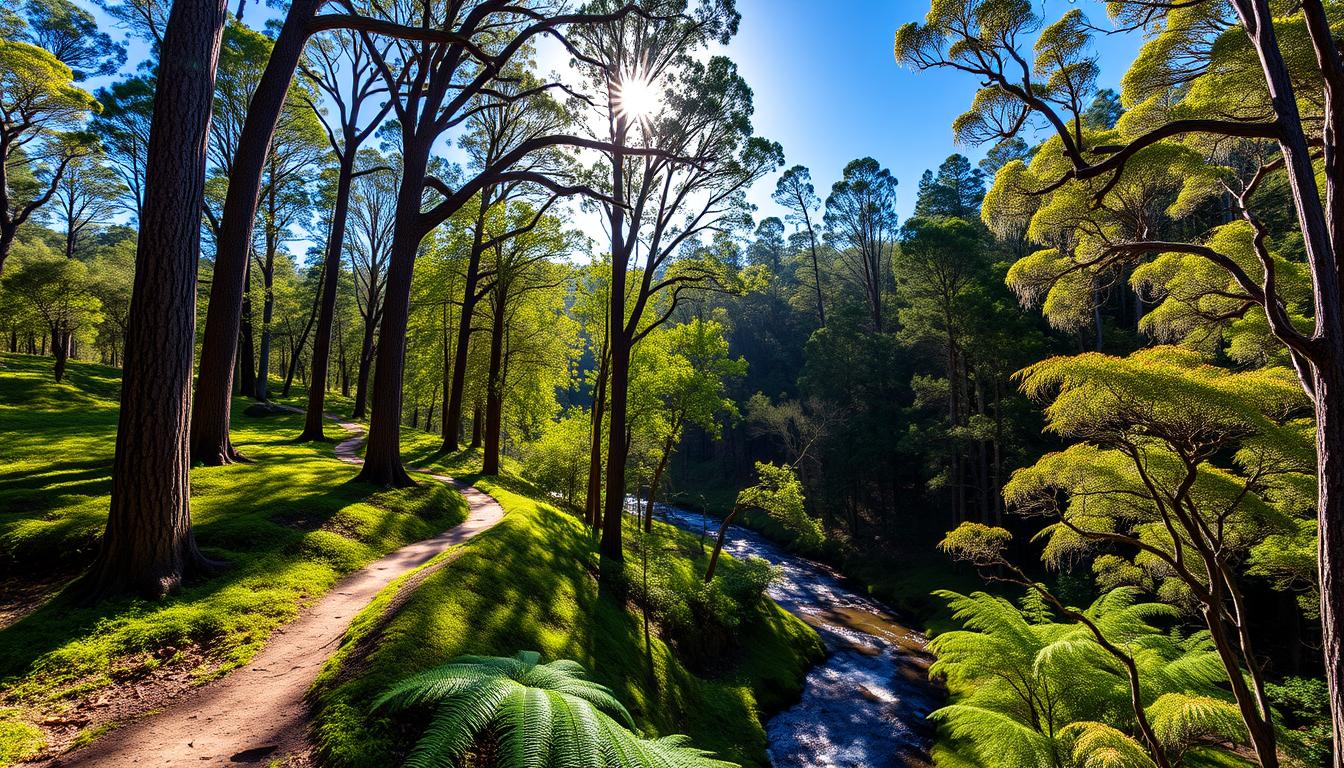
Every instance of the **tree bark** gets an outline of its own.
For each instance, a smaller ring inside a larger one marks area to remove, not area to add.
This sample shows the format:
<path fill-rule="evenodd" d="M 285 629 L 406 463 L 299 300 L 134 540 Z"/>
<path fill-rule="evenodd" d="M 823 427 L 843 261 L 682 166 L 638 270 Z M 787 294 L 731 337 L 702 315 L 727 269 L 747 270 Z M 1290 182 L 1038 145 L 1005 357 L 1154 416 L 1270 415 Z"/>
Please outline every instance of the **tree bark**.
<path fill-rule="evenodd" d="M 585 503 L 585 522 L 595 529 L 600 526 L 602 514 L 602 442 L 609 360 L 608 337 L 604 336 L 601 352 L 591 416 L 591 435 L 589 465 Z"/>
<path fill-rule="evenodd" d="M 57 383 L 61 383 L 64 379 L 70 345 L 70 334 L 58 325 L 52 328 L 54 367 L 54 378 Z"/>
<path fill-rule="evenodd" d="M 623 561 L 622 522 L 625 488 L 625 475 L 627 452 L 627 407 L 629 380 L 630 342 L 623 330 L 618 328 L 611 335 L 611 359 L 609 380 L 608 433 L 608 454 L 606 472 L 606 493 L 603 510 L 602 533 L 599 548 L 600 556 L 618 562 Z M 617 301 L 621 302 L 620 313 L 613 313 L 613 318 L 623 318 L 624 278 L 623 272 L 620 281 L 612 280 L 613 309 Z"/>
<path fill-rule="evenodd" d="M 723 519 L 717 533 L 716 540 L 708 565 L 704 581 L 707 584 L 711 582 L 715 574 L 716 568 L 727 532 L 733 520 L 742 509 L 741 505 L 735 505 Z"/>
<path fill-rule="evenodd" d="M 274 308 L 273 284 L 274 280 L 274 249 L 268 245 L 264 267 L 262 271 L 264 297 L 261 335 L 256 378 L 254 390 L 256 400 L 264 402 L 269 400 L 269 373 L 272 339 L 272 324 Z"/>
<path fill-rule="evenodd" d="M 195 330 L 195 289 L 206 156 L 215 75 L 226 11 L 223 0 L 176 0 L 173 4 L 162 44 L 147 159 L 145 201 L 138 242 L 112 478 L 111 504 L 106 531 L 86 581 L 95 597 L 130 591 L 157 597 L 179 586 L 190 573 L 209 566 L 196 547 L 190 519 L 189 450 L 187 439 Z"/>
<path fill-rule="evenodd" d="M 483 470 L 483 474 L 493 476 L 499 473 L 502 423 L 503 385 L 503 346 L 505 331 L 505 298 L 508 287 L 498 284 L 495 288 L 497 297 L 494 303 L 494 316 L 491 329 L 490 354 L 487 378 Z"/>
<path fill-rule="evenodd" d="M 484 219 L 490 205 L 491 187 L 482 188 L 480 208 L 478 212 L 468 266 L 465 277 L 463 299 L 459 317 L 458 332 L 453 356 L 450 394 L 446 401 L 442 451 L 446 453 L 455 452 L 459 449 L 465 380 L 472 323 L 477 299 L 477 290 L 484 232 Z"/>
<path fill-rule="evenodd" d="M 342 156 L 339 164 L 337 186 L 330 231 L 324 257 L 319 312 L 312 356 L 312 365 L 304 429 L 299 437 L 299 441 L 324 441 L 324 419 L 326 387 L 344 236 L 348 214 L 348 208 L 356 152 L 347 143 L 347 150 Z"/>
<path fill-rule="evenodd" d="M 379 485 L 407 487 L 415 484 L 403 467 L 400 454 L 400 419 L 411 282 L 415 259 L 423 234 L 419 220 L 432 135 L 428 141 L 420 137 L 404 148 L 402 180 L 399 187 L 393 239 L 391 247 L 378 341 L 377 362 L 374 374 L 372 408 L 364 463 L 358 476 L 359 480 Z"/>
<path fill-rule="evenodd" d="M 378 321 L 378 315 L 373 311 L 371 303 L 369 313 L 365 318 L 360 354 L 357 369 L 355 387 L 355 400 L 352 414 L 352 418 L 364 418 L 367 414 L 368 392 L 369 378 L 375 353 L 374 343 L 377 335 Z"/>
<path fill-rule="evenodd" d="M 1344 371 L 1337 362 L 1330 367 L 1318 367 L 1315 378 L 1318 473 L 1318 512 L 1319 522 L 1318 561 L 1321 601 L 1322 647 L 1334 732 L 1334 768 L 1344 768 Z"/>
<path fill-rule="evenodd" d="M 222 213 L 215 266 L 202 344 L 199 376 L 191 417 L 191 459 L 209 465 L 229 464 L 238 458 L 229 441 L 229 423 L 237 337 L 246 286 L 246 275 L 264 165 L 270 153 L 273 136 L 296 68 L 309 36 L 308 22 L 326 0 L 294 0 L 252 97 L 240 136 Z"/>

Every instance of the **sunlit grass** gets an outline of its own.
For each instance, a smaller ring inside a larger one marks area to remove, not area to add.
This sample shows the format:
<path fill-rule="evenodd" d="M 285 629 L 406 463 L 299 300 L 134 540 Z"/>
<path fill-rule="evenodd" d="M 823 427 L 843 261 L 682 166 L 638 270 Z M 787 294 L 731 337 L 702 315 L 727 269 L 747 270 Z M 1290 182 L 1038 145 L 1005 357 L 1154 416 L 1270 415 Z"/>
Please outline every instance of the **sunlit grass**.
<path fill-rule="evenodd" d="M 256 463 L 192 470 L 192 509 L 198 543 L 209 556 L 229 564 L 219 576 L 195 582 L 166 601 L 119 600 L 90 608 L 59 597 L 0 632 L 0 695 L 11 709 L 0 717 L 0 758 L 31 734 L 24 726 L 68 707 L 119 680 L 146 674 L 163 665 L 187 664 L 196 680 L 208 680 L 251 659 L 276 628 L 295 618 L 300 608 L 328 590 L 341 576 L 402 545 L 428 537 L 464 519 L 462 497 L 437 482 L 409 490 L 381 491 L 351 481 L 355 470 L 334 457 L 331 446 L 293 443 L 303 421 L 299 414 L 254 418 L 243 416 L 244 401 L 235 410 L 233 440 Z M 106 519 L 116 421 L 117 371 L 76 362 L 66 385 L 50 383 L 50 359 L 6 355 L 0 378 L 0 560 L 8 582 L 53 573 L 73 577 L 92 557 Z"/>
<path fill-rule="evenodd" d="M 468 452 L 435 459 L 438 441 L 434 436 L 406 433 L 404 450 L 410 460 L 450 472 L 494 495 L 509 513 L 499 525 L 466 544 L 455 561 L 429 574 L 407 600 L 389 615 L 393 586 L 359 618 L 339 658 L 327 667 L 317 687 L 320 744 L 335 766 L 381 766 L 393 764 L 410 742 L 407 733 L 386 720 L 367 716 L 369 701 L 393 681 L 461 654 L 512 655 L 519 650 L 537 650 L 547 659 L 568 658 L 582 663 L 597 681 L 611 687 L 632 712 L 641 728 L 656 734 L 687 733 L 699 745 L 748 766 L 766 766 L 764 714 L 786 706 L 798 695 L 805 670 L 821 651 L 818 638 L 803 623 L 766 600 L 756 621 L 744 625 L 738 651 L 713 676 L 691 672 L 651 626 L 647 637 L 640 613 L 598 588 L 594 540 L 578 518 L 547 503 L 545 496 L 511 473 L 495 479 L 478 476 L 480 453 Z M 704 560 L 695 537 L 659 523 L 661 540 L 681 551 L 671 578 L 685 585 L 703 574 Z"/>

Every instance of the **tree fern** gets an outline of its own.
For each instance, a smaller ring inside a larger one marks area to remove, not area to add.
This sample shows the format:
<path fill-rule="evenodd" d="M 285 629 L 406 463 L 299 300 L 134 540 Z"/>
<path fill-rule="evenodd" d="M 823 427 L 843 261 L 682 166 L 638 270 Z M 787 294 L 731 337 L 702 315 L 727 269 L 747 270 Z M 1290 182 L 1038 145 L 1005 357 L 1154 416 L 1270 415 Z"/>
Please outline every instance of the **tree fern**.
<path fill-rule="evenodd" d="M 1031 623 L 1009 600 L 983 593 L 968 595 L 940 591 L 965 629 L 939 634 L 929 646 L 938 657 L 930 672 L 946 679 L 954 702 L 932 714 L 963 755 L 986 766 L 1015 765 L 1061 768 L 1152 768 L 1157 764 L 1138 734 L 1127 672 L 1082 623 Z M 1167 753 L 1177 756 L 1196 744 L 1244 743 L 1246 737 L 1236 707 L 1227 701 L 1225 670 L 1205 631 L 1186 638 L 1163 631 L 1159 625 L 1178 616 L 1172 606 L 1141 601 L 1138 589 L 1120 588 L 1103 595 L 1081 612 L 1114 644 L 1123 648 L 1138 668 L 1144 714 L 1159 730 L 1157 738 Z"/>
<path fill-rule="evenodd" d="M 683 735 L 650 740 L 635 734 L 632 716 L 608 688 L 587 679 L 582 665 L 568 659 L 542 664 L 538 653 L 525 651 L 513 657 L 460 656 L 443 665 L 398 682 L 374 702 L 374 710 L 391 713 L 421 709 L 432 710 L 430 723 L 406 760 L 407 768 L 450 768 L 463 765 L 468 754 L 484 740 L 490 741 L 490 768 L 733 768 L 734 764 L 718 760 L 708 753 L 692 747 Z"/>

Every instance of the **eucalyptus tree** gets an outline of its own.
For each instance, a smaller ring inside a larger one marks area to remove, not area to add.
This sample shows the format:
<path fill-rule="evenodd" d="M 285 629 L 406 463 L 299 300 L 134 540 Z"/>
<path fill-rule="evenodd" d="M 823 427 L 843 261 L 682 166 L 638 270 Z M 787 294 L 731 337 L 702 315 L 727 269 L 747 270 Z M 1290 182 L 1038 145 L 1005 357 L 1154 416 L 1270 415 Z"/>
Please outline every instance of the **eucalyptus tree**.
<path fill-rule="evenodd" d="M 621 535 L 628 441 L 629 368 L 633 345 L 671 317 L 688 292 L 724 282 L 724 266 L 707 257 L 678 258 L 696 245 L 702 234 L 741 227 L 746 220 L 745 189 L 783 163 L 780 145 L 751 135 L 752 93 L 732 62 L 718 55 L 702 62 L 689 55 L 715 41 L 725 43 L 735 32 L 739 16 L 732 2 L 669 0 L 648 5 L 659 18 L 630 15 L 608 24 L 587 26 L 579 31 L 581 57 L 603 120 L 602 138 L 613 146 L 606 154 L 604 193 L 610 198 L 600 202 L 611 243 L 611 269 L 608 306 L 607 457 L 601 555 L 615 562 L 623 559 Z M 635 154 L 635 149 L 658 149 L 662 154 Z"/>
<path fill-rule="evenodd" d="M 828 237 L 862 292 L 873 330 L 880 333 L 884 330 L 883 315 L 884 296 L 891 278 L 890 251 L 897 234 L 897 217 L 894 209 L 897 180 L 873 158 L 860 158 L 849 163 L 844 169 L 842 179 L 835 183 L 826 201 L 825 219 Z"/>
<path fill-rule="evenodd" d="M 310 44 L 307 61 L 299 63 L 305 77 L 330 105 L 324 108 L 311 99 L 309 104 L 321 119 L 330 148 L 337 158 L 336 182 L 323 257 L 323 281 L 318 296 L 318 310 L 312 357 L 312 367 L 305 422 L 300 440 L 324 440 L 326 384 L 340 275 L 353 181 L 356 177 L 356 162 L 361 146 L 375 133 L 391 107 L 390 99 L 377 103 L 385 93 L 383 81 L 376 71 L 373 58 L 364 47 L 365 41 L 350 31 L 340 30 L 316 37 Z M 379 165 L 357 171 L 362 174 L 379 172 Z"/>
<path fill-rule="evenodd" d="M 578 244 L 580 235 L 575 231 L 566 230 L 561 219 L 541 213 L 522 202 L 510 206 L 500 206 L 486 221 L 497 224 L 492 230 L 501 234 L 488 236 L 489 245 L 485 252 L 487 277 L 486 296 L 490 319 L 489 360 L 485 383 L 485 405 L 483 474 L 496 475 L 499 471 L 507 369 L 511 358 L 523 353 L 522 337 L 528 333 L 517 320 L 519 305 L 539 294 L 556 294 L 568 281 L 567 271 L 557 261 L 572 252 Z M 541 355 L 567 361 L 568 357 L 553 350 L 536 350 Z"/>
<path fill-rule="evenodd" d="M 1344 132 L 1344 63 L 1336 19 L 1321 0 L 1281 8 L 1268 0 L 1174 3 L 1116 0 L 1107 7 L 1119 27 L 1146 32 L 1148 39 L 1123 82 L 1122 101 L 1129 109 L 1112 136 L 1090 136 L 1085 127 L 1086 99 L 1093 95 L 1098 64 L 1090 49 L 1089 25 L 1079 9 L 1071 9 L 1046 27 L 1029 6 L 960 0 L 935 4 L 924 23 L 902 26 L 895 39 L 896 58 L 919 69 L 949 68 L 967 72 L 983 83 L 970 111 L 955 123 L 959 137 L 974 141 L 1000 140 L 1017 135 L 1028 123 L 1045 124 L 1052 135 L 1041 151 L 1057 158 L 1048 177 L 1032 178 L 1021 163 L 1005 165 L 998 182 L 1045 195 L 1041 210 L 1049 210 L 1048 196 L 1059 190 L 1101 208 L 1114 186 L 1133 173 L 1142 173 L 1153 153 L 1185 153 L 1183 198 L 1225 197 L 1243 228 L 1234 240 L 1243 259 L 1210 242 L 1217 233 L 1174 240 L 1091 237 L 1080 247 L 1058 252 L 1059 297 L 1087 286 L 1094 271 L 1154 253 L 1193 257 L 1222 276 L 1237 318 L 1262 312 L 1268 335 L 1282 345 L 1315 408 L 1323 646 L 1334 728 L 1334 766 L 1344 766 L 1344 561 L 1339 554 L 1344 548 L 1344 298 L 1339 255 L 1344 236 L 1344 157 L 1339 143 Z M 1284 260 L 1274 252 L 1299 236 L 1308 298 L 1298 306 L 1285 297 Z M 1275 209 L 1262 189 L 1271 178 L 1289 190 L 1298 233 L 1275 233 L 1265 223 Z M 1037 31 L 1034 63 L 1020 50 Z"/>
<path fill-rule="evenodd" d="M 92 122 L 91 127 L 99 136 L 107 161 L 120 177 L 125 193 L 117 202 L 138 221 L 142 213 L 147 153 L 155 86 L 153 78 L 142 75 L 137 75 L 98 90 L 94 95 L 103 108 Z"/>
<path fill-rule="evenodd" d="M 85 588 L 96 595 L 131 591 L 158 597 L 180 586 L 186 576 L 211 567 L 196 547 L 190 517 L 189 454 L 186 431 L 190 404 L 195 333 L 195 289 L 206 159 L 215 70 L 225 19 L 224 3 L 207 0 L 176 0 L 165 26 L 147 156 L 144 214 L 141 218 L 127 335 L 108 523 L 95 561 L 87 575 Z"/>
<path fill-rule="evenodd" d="M 788 221 L 801 228 L 807 237 L 818 321 L 821 328 L 826 325 L 824 290 L 822 279 L 817 234 L 813 222 L 813 216 L 821 205 L 821 199 L 816 195 L 808 168 L 799 164 L 788 169 L 778 180 L 772 199 L 789 211 Z"/>
<path fill-rule="evenodd" d="M 511 238 L 526 236 L 537 227 L 560 197 L 530 179 L 568 177 L 570 159 L 557 147 L 547 147 L 524 156 L 512 166 L 510 179 L 497 184 L 485 184 L 472 204 L 476 213 L 464 276 L 459 318 L 445 403 L 442 451 L 457 451 L 460 439 L 466 368 L 476 306 L 490 289 L 497 274 L 482 270 L 482 257 Z M 466 121 L 466 131 L 460 141 L 470 160 L 469 168 L 480 173 L 528 142 L 564 131 L 573 124 L 573 115 L 543 90 L 537 90 L 541 84 L 526 72 L 516 68 L 490 90 L 509 95 L 509 99 L 491 104 L 493 96 L 481 96 L 479 110 Z M 512 203 L 531 199 L 536 202 L 532 217 L 518 221 L 508 214 Z M 512 227 L 490 231 L 487 220 L 509 221 Z M 497 208 L 504 210 L 503 218 L 493 213 Z"/>
<path fill-rule="evenodd" d="M 381 485 L 413 484 L 401 463 L 399 418 L 410 288 L 415 257 L 423 237 L 488 187 L 520 181 L 539 185 L 558 195 L 601 194 L 586 186 L 568 183 L 516 166 L 533 154 L 561 146 L 607 149 L 611 144 L 562 133 L 533 137 L 519 144 L 454 188 L 430 173 L 430 156 L 440 136 L 480 113 L 512 104 L 558 87 L 556 83 L 545 82 L 512 91 L 498 89 L 499 75 L 529 52 L 539 36 L 552 36 L 573 49 L 568 37 L 579 30 L 632 17 L 648 18 L 651 12 L 630 4 L 611 11 L 565 13 L 561 6 L 541 1 L 517 5 L 490 0 L 468 7 L 452 5 L 444 8 L 388 7 L 388 22 L 402 28 L 417 25 L 424 30 L 417 38 L 401 37 L 377 63 L 394 104 L 393 114 L 401 137 L 402 170 L 383 317 L 380 328 L 368 446 L 359 479 Z M 426 209 L 424 199 L 427 190 L 439 196 Z M 448 36 L 432 30 L 453 30 Z M 647 148 L 642 154 L 662 153 Z"/>
<path fill-rule="evenodd" d="M 276 261 L 284 244 L 297 238 L 297 229 L 308 222 L 312 207 L 311 176 L 320 166 L 324 155 L 321 125 L 312 113 L 301 109 L 296 109 L 281 117 L 264 172 L 259 217 L 261 225 L 257 233 L 258 246 L 254 251 L 254 259 L 263 292 L 262 325 L 258 354 L 258 368 L 253 396 L 262 402 L 269 399 L 269 369 L 275 299 L 274 292 Z"/>
<path fill-rule="evenodd" d="M 54 210 L 50 218 L 59 223 L 64 237 L 64 254 L 67 259 L 73 259 L 82 241 L 90 228 L 108 224 L 118 208 L 117 202 L 126 191 L 118 175 L 105 161 L 100 148 L 95 147 L 72 159 L 57 183 L 54 198 Z"/>
<path fill-rule="evenodd" d="M 33 214 L 51 201 L 70 163 L 90 151 L 91 139 L 78 131 L 99 106 L 90 94 L 74 85 L 71 68 L 44 49 L 26 42 L 0 39 L 0 275 L 21 226 L 28 222 Z"/>
<path fill-rule="evenodd" d="M 21 6 L 25 23 L 24 38 L 48 51 L 72 70 L 74 80 L 81 81 L 91 77 L 112 75 L 120 69 L 126 58 L 126 47 L 101 30 L 93 14 L 69 0 L 28 0 Z"/>
<path fill-rule="evenodd" d="M 362 327 L 355 377 L 355 398 L 352 417 L 363 418 L 367 413 L 369 379 L 376 350 L 377 330 L 382 318 L 388 266 L 391 251 L 398 184 L 396 171 L 399 159 L 382 155 L 373 150 L 365 150 L 359 154 L 352 184 L 350 207 L 351 227 L 344 244 L 355 282 L 354 299 Z"/>

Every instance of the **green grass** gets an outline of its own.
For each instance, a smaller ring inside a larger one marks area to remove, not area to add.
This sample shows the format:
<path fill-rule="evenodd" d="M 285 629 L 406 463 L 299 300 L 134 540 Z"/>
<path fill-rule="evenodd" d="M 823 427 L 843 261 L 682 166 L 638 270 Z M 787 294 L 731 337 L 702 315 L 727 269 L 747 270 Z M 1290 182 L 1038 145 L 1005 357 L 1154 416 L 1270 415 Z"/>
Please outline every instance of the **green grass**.
<path fill-rule="evenodd" d="M 293 619 L 301 607 L 319 597 L 343 575 L 400 546 L 432 535 L 463 520 L 466 506 L 458 494 L 435 482 L 410 490 L 382 491 L 351 482 L 354 470 L 334 457 L 331 446 L 294 444 L 303 416 L 243 417 L 244 402 L 235 410 L 233 442 L 256 463 L 192 470 L 192 509 L 197 539 L 205 553 L 230 565 L 221 575 L 193 583 L 165 601 L 118 600 L 90 608 L 59 597 L 0 632 L 0 696 L 11 710 L 0 716 L 0 763 L 31 735 L 31 724 L 119 681 L 136 678 L 165 665 L 187 665 L 196 679 L 207 680 L 248 661 L 276 628 Z M 76 574 L 91 558 L 106 518 L 116 421 L 117 371 L 99 366 L 72 362 L 68 383 L 51 382 L 51 360 L 7 354 L 0 372 L 0 539 L 0 563 L 9 582 L 18 574 Z"/>
<path fill-rule="evenodd" d="M 548 503 L 545 495 L 510 473 L 496 479 L 478 477 L 479 453 L 464 453 L 437 460 L 435 436 L 408 436 L 405 448 L 411 463 L 436 466 L 493 494 L 509 512 L 499 525 L 466 544 L 453 562 L 429 574 L 405 602 L 389 613 L 392 588 L 358 618 L 340 654 L 328 664 L 315 690 L 320 744 L 334 766 L 390 766 L 416 736 L 405 727 L 367 714 L 370 700 L 396 680 L 465 653 L 512 656 L 517 650 L 537 650 L 547 659 L 568 658 L 582 663 L 596 680 L 612 688 L 633 713 L 642 730 L 657 734 L 686 733 L 701 747 L 748 766 L 766 766 L 764 719 L 797 698 L 807 668 L 822 650 L 813 630 L 766 600 L 756 618 L 743 627 L 738 651 L 709 673 L 690 671 L 651 625 L 647 632 L 639 611 L 598 587 L 593 539 L 577 517 Z M 687 585 L 703 573 L 704 563 L 696 538 L 660 524 L 658 540 L 676 556 L 659 559 L 671 572 L 666 577 Z M 737 564 L 727 560 L 721 567 L 731 570 Z"/>

